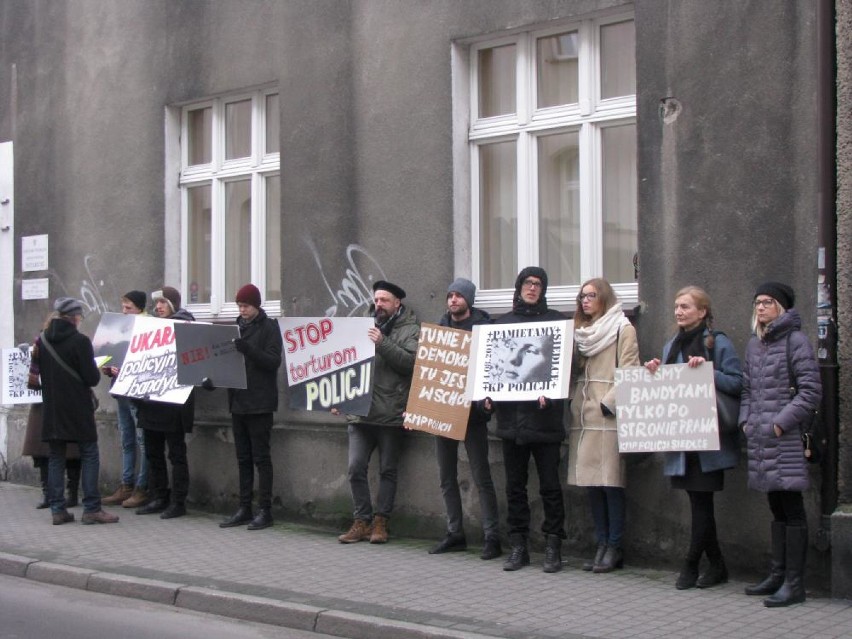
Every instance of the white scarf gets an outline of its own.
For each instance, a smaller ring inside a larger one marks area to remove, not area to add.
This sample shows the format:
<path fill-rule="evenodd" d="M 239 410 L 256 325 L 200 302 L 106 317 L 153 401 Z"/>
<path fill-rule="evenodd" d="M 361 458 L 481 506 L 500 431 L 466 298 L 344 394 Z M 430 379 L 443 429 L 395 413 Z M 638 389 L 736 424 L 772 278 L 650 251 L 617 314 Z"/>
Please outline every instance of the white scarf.
<path fill-rule="evenodd" d="M 592 324 L 588 326 L 576 328 L 574 332 L 574 341 L 581 355 L 591 357 L 601 352 L 615 342 L 618 336 L 620 328 L 629 324 L 629 320 L 625 316 L 620 302 L 616 302 L 610 309 Z"/>

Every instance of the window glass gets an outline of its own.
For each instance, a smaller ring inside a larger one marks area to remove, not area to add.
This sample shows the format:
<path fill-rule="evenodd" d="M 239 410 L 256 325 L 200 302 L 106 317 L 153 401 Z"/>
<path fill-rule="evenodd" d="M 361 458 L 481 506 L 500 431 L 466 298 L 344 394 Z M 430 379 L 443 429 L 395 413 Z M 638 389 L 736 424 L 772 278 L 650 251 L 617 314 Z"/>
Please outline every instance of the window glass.
<path fill-rule="evenodd" d="M 600 73 L 601 99 L 635 94 L 636 79 L 635 72 L 635 30 L 633 21 L 626 21 L 602 26 L 600 30 L 601 50 Z"/>
<path fill-rule="evenodd" d="M 252 101 L 249 99 L 236 102 L 227 103 L 225 107 L 225 160 L 251 156 L 251 128 Z"/>
<path fill-rule="evenodd" d="M 604 277 L 613 282 L 629 282 L 635 280 L 633 260 L 638 248 L 636 135 L 635 124 L 603 128 L 602 133 L 603 161 L 603 190 L 602 194 L 603 220 L 603 251 Z"/>
<path fill-rule="evenodd" d="M 265 153 L 278 153 L 280 149 L 280 136 L 279 99 L 278 93 L 266 96 L 266 112 Z"/>
<path fill-rule="evenodd" d="M 554 285 L 580 284 L 581 280 L 580 267 L 580 202 L 579 171 L 580 159 L 578 132 L 568 132 L 538 137 L 539 250 L 540 265 L 548 272 L 550 283 Z"/>
<path fill-rule="evenodd" d="M 188 204 L 188 290 L 190 303 L 209 303 L 211 296 L 211 246 L 212 228 L 211 205 L 211 189 L 210 185 L 192 187 L 187 190 Z"/>
<path fill-rule="evenodd" d="M 187 115 L 188 157 L 188 165 L 207 164 L 211 162 L 212 154 L 212 107 L 207 107 L 198 109 L 190 110 Z"/>
<path fill-rule="evenodd" d="M 245 284 L 251 282 L 251 180 L 240 180 L 225 183 L 225 199 L 226 203 L 225 220 L 225 293 L 227 301 L 232 301 L 238 289 Z"/>
<path fill-rule="evenodd" d="M 513 287 L 517 268 L 517 177 L 516 142 L 510 141 L 483 145 L 479 149 L 480 173 L 480 249 L 482 257 L 482 287 L 487 288 L 500 288 Z"/>
<path fill-rule="evenodd" d="M 281 209 L 280 176 L 271 176 L 266 178 L 266 262 L 267 266 L 266 289 L 266 296 L 271 299 L 281 299 Z"/>
<path fill-rule="evenodd" d="M 479 86 L 478 90 L 479 102 L 479 117 L 485 118 L 514 113 L 516 109 L 516 69 L 515 54 L 516 46 L 513 44 L 480 50 L 478 56 Z"/>
<path fill-rule="evenodd" d="M 578 54 L 579 40 L 577 32 L 573 31 L 540 38 L 536 41 L 537 55 L 537 106 L 541 108 L 578 103 Z"/>

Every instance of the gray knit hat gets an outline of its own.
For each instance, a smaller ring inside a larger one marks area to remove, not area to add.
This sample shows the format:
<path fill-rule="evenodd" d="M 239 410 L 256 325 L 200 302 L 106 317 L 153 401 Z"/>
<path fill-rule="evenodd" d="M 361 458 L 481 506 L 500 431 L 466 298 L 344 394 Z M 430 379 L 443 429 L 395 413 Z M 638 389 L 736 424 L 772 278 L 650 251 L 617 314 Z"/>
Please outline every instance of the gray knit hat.
<path fill-rule="evenodd" d="M 60 297 L 55 300 L 53 309 L 61 315 L 83 315 L 83 310 L 82 303 L 76 299 L 68 297 Z"/>
<path fill-rule="evenodd" d="M 458 277 L 449 286 L 447 290 L 448 295 L 453 292 L 460 294 L 465 300 L 470 308 L 472 308 L 474 304 L 476 291 L 476 287 L 474 283 L 467 279 Z"/>

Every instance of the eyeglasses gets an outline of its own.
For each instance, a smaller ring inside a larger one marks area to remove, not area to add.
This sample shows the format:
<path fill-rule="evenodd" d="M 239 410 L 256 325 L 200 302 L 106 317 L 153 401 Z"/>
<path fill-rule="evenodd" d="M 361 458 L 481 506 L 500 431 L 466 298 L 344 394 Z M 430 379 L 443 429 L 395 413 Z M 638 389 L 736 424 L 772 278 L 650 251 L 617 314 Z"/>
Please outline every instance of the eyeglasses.
<path fill-rule="evenodd" d="M 522 282 L 524 287 L 533 289 L 538 288 L 542 288 L 543 286 L 542 282 L 537 280 L 527 279 Z"/>
<path fill-rule="evenodd" d="M 587 299 L 589 300 L 593 300 L 597 298 L 597 293 L 593 292 L 589 292 L 591 293 L 582 293 L 578 295 L 577 299 L 582 302 L 582 301 Z"/>
<path fill-rule="evenodd" d="M 754 307 L 758 308 L 760 307 L 767 308 L 773 306 L 777 301 L 769 297 L 769 299 L 760 299 L 753 302 Z"/>

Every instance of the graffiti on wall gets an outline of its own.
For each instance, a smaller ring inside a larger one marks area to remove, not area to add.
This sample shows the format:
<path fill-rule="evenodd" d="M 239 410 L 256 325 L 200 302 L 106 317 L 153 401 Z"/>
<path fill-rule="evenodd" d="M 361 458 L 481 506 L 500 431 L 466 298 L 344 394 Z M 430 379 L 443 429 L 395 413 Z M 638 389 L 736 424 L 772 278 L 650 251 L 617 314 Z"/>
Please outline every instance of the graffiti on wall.
<path fill-rule="evenodd" d="M 326 289 L 331 299 L 331 304 L 324 310 L 325 316 L 353 316 L 366 310 L 372 302 L 372 284 L 376 281 L 386 279 L 385 273 L 378 261 L 360 244 L 349 244 L 344 251 L 343 271 L 339 284 L 332 284 L 324 266 L 317 247 L 311 238 L 306 238 L 305 242 L 310 250 Z"/>
<path fill-rule="evenodd" d="M 108 300 L 115 298 L 114 289 L 108 276 L 98 277 L 98 258 L 94 255 L 86 254 L 83 260 L 85 276 L 80 283 L 78 298 L 82 302 L 86 315 L 94 314 L 100 315 L 111 310 Z M 74 289 L 66 284 L 61 275 L 55 269 L 48 269 L 46 273 L 49 280 L 50 302 L 56 298 L 64 296 L 74 296 Z M 19 287 L 23 278 L 19 278 L 15 285 Z"/>

